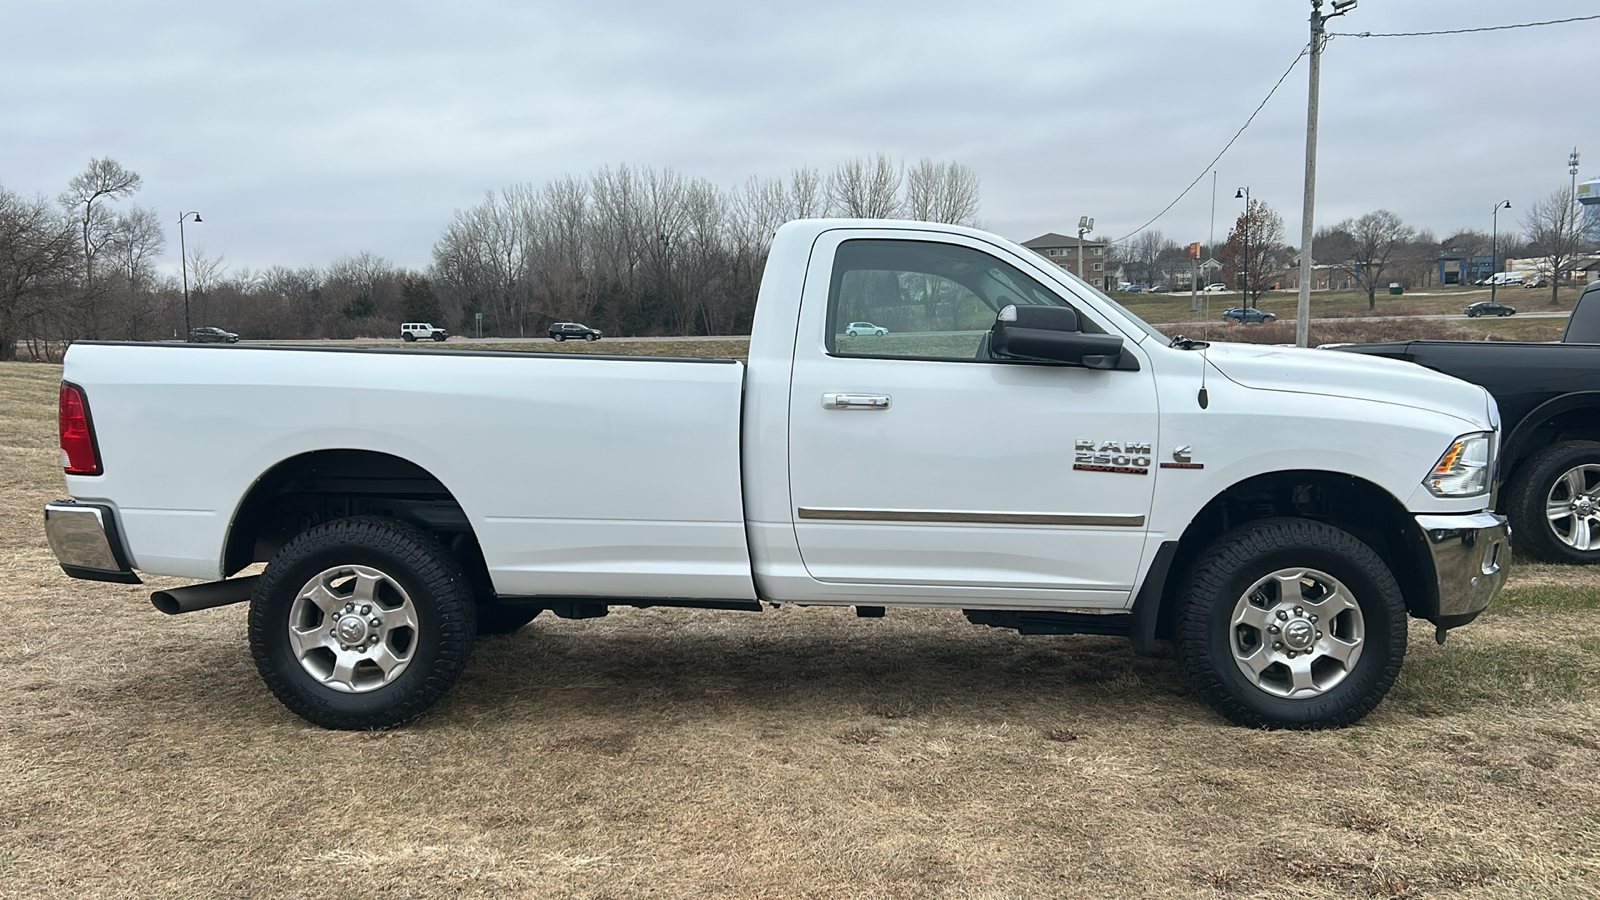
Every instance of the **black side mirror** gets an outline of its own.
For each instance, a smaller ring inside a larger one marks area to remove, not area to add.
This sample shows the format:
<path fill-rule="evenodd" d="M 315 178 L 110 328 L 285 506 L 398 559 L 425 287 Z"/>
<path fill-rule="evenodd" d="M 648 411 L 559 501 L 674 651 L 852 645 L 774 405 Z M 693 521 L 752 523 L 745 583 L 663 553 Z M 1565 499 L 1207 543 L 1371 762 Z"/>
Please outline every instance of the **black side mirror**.
<path fill-rule="evenodd" d="M 1066 307 L 1008 305 L 1000 311 L 989 336 L 993 357 L 1063 363 L 1099 369 L 1123 369 L 1123 338 L 1115 335 L 1082 332 L 1076 310 Z"/>

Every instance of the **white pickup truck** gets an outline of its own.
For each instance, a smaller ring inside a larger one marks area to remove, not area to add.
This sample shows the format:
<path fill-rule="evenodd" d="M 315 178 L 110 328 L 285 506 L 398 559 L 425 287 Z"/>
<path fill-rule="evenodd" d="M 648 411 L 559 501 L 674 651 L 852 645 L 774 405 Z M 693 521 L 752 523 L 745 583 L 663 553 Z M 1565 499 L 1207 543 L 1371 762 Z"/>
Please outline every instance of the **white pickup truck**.
<path fill-rule="evenodd" d="M 1506 521 L 1490 511 L 1498 427 L 1496 405 L 1483 389 L 1400 361 L 1295 349 L 1171 340 L 1040 255 L 980 231 L 912 222 L 817 220 L 784 225 L 771 248 L 746 361 L 514 353 L 75 343 L 66 357 L 60 407 L 62 458 L 71 499 L 47 504 L 46 531 L 65 572 L 80 578 L 138 582 L 136 570 L 209 582 L 154 592 L 155 607 L 172 614 L 248 600 L 250 648 L 267 685 L 290 710 L 326 728 L 390 728 L 422 714 L 454 684 L 479 633 L 514 631 L 544 610 L 566 618 L 601 616 L 613 605 L 762 610 L 765 603 L 849 606 L 869 618 L 892 606 L 962 609 L 971 622 L 1029 633 L 1127 635 L 1138 653 L 1167 638 L 1196 691 L 1230 721 L 1257 727 L 1324 727 L 1354 723 L 1381 702 L 1403 662 L 1409 616 L 1449 629 L 1474 619 L 1502 586 L 1508 556 Z M 847 335 L 851 322 L 872 322 L 885 333 Z M 229 578 L 257 562 L 262 574 Z"/>

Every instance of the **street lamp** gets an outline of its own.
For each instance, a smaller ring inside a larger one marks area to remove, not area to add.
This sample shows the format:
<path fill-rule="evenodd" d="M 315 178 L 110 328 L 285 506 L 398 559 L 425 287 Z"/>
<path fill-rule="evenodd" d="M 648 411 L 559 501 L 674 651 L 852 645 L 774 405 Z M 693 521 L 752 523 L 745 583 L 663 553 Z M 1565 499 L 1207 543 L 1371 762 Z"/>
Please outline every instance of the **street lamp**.
<path fill-rule="evenodd" d="M 184 339 L 188 341 L 191 328 L 189 300 L 189 291 L 187 281 L 186 248 L 184 237 L 184 226 L 186 219 L 192 216 L 194 222 L 199 223 L 203 221 L 198 212 L 181 212 L 178 222 L 180 229 L 180 256 L 183 278 L 184 308 L 185 312 Z"/>
<path fill-rule="evenodd" d="M 1250 187 L 1241 187 L 1236 192 L 1236 199 L 1242 199 L 1246 200 L 1245 211 L 1245 222 L 1243 234 L 1243 279 L 1244 309 L 1251 309 L 1251 302 L 1249 292 L 1249 248 L 1248 241 L 1251 218 L 1250 199 Z"/>
<path fill-rule="evenodd" d="M 1492 212 L 1491 273 L 1490 277 L 1491 293 L 1491 303 L 1495 299 L 1498 280 L 1497 233 L 1497 219 L 1499 210 L 1503 208 L 1508 209 L 1512 207 L 1508 199 L 1496 204 Z"/>
<path fill-rule="evenodd" d="M 1078 224 L 1077 235 L 1078 239 L 1077 254 L 1077 275 L 1083 281 L 1083 239 L 1085 234 L 1093 229 L 1095 220 L 1091 217 L 1082 216 Z"/>

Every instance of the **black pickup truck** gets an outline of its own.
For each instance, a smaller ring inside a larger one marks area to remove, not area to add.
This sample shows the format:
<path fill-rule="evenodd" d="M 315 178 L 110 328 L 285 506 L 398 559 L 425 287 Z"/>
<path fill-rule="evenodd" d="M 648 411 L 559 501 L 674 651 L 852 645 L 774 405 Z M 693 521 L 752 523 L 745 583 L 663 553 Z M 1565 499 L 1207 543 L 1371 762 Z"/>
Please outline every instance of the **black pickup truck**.
<path fill-rule="evenodd" d="M 1497 401 L 1503 422 L 1498 509 L 1512 520 L 1514 547 L 1533 558 L 1554 562 L 1600 564 L 1600 282 L 1588 285 L 1575 305 L 1561 343 L 1418 341 L 1343 346 L 1336 349 L 1407 360 L 1487 388 Z"/>

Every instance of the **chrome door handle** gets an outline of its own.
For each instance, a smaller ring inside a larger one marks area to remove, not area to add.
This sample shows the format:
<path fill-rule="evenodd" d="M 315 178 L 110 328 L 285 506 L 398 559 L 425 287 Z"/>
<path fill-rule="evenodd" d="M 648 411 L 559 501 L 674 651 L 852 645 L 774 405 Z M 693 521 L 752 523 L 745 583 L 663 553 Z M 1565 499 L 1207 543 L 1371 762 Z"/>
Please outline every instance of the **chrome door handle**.
<path fill-rule="evenodd" d="M 842 409 L 885 410 L 891 407 L 891 397 L 887 395 L 844 393 L 825 393 L 822 397 L 822 404 L 825 409 Z"/>

